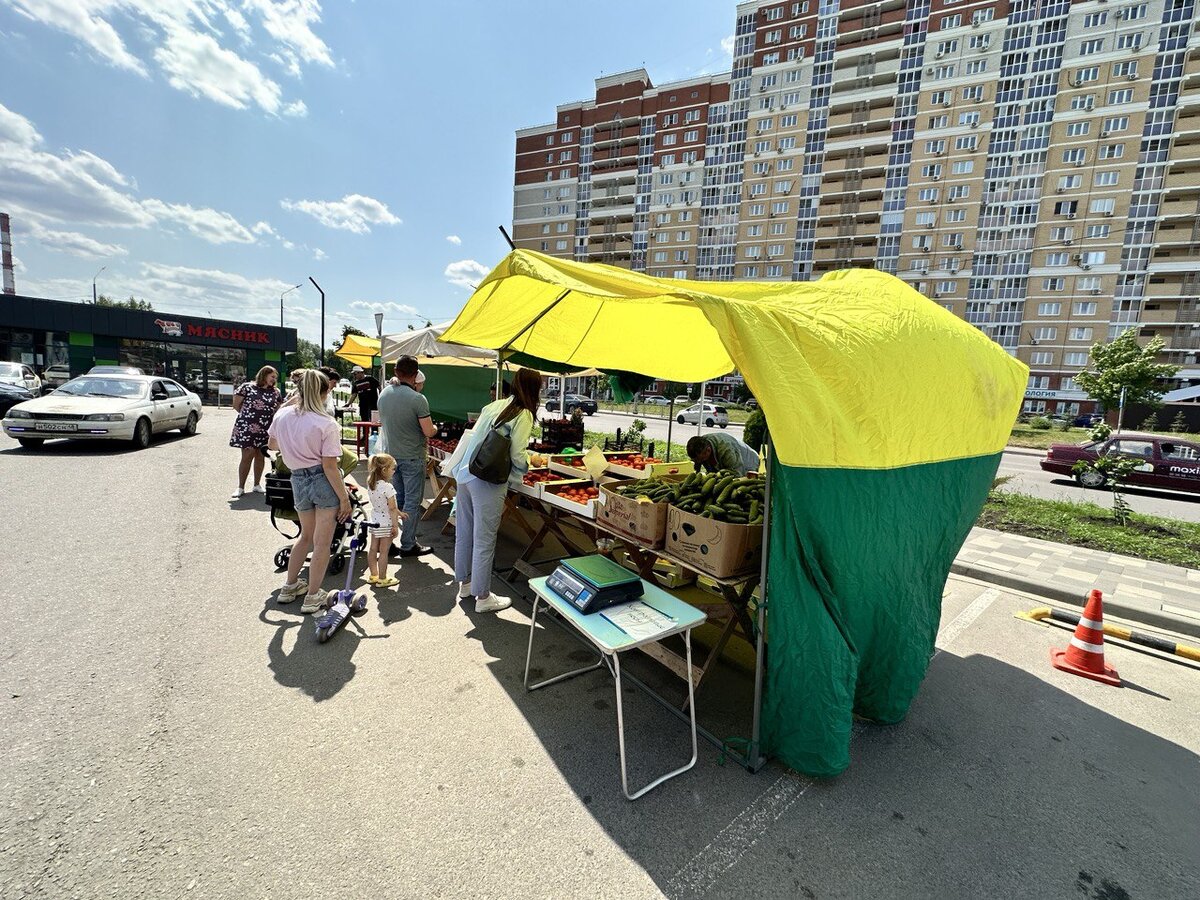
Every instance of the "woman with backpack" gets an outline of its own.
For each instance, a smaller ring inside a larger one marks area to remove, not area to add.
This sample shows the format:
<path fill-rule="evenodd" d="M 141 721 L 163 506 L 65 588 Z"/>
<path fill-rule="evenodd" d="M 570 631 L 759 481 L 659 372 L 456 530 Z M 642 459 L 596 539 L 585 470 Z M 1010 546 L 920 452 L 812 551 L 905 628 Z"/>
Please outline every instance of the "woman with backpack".
<path fill-rule="evenodd" d="M 459 585 L 459 600 L 475 598 L 475 611 L 479 613 L 500 611 L 512 605 L 510 599 L 492 592 L 490 583 L 494 555 L 508 484 L 520 482 L 528 468 L 527 448 L 535 421 L 541 387 L 541 376 L 534 370 L 520 369 L 513 380 L 511 398 L 498 399 L 484 407 L 459 462 L 450 473 L 457 483 L 456 507 L 455 578 Z"/>

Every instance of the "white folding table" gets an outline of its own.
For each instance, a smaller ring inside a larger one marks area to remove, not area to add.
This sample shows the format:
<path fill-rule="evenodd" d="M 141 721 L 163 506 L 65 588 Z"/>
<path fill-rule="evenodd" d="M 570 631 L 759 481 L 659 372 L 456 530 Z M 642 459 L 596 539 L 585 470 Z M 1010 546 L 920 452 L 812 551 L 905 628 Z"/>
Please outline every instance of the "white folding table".
<path fill-rule="evenodd" d="M 691 769 L 698 759 L 696 715 L 693 700 L 693 680 L 688 678 L 688 708 L 690 716 L 692 755 L 688 763 L 657 778 L 634 793 L 629 791 L 626 759 L 620 654 L 674 635 L 683 635 L 686 648 L 687 672 L 691 672 L 691 631 L 707 619 L 704 613 L 643 579 L 643 598 L 633 603 L 610 607 L 597 613 L 583 615 L 569 602 L 547 587 L 546 577 L 532 579 L 529 584 L 534 593 L 531 626 L 524 677 L 525 689 L 532 691 L 607 666 L 615 679 L 618 739 L 623 793 L 630 800 L 635 800 L 666 781 Z M 532 685 L 528 680 L 539 605 L 544 604 L 552 608 L 599 652 L 599 658 L 594 664 L 549 678 Z M 641 627 L 631 634 L 612 622 L 605 614 L 619 619 L 623 609 L 644 603 L 654 614 L 646 614 L 657 624 Z"/>

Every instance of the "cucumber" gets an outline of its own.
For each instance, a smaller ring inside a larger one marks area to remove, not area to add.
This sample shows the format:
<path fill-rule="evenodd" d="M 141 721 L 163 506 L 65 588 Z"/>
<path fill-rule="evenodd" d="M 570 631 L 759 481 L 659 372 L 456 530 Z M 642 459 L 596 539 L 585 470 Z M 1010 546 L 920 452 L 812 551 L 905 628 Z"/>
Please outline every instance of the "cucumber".
<path fill-rule="evenodd" d="M 751 521 L 759 516 L 760 504 L 758 500 L 751 501 L 748 517 Z"/>

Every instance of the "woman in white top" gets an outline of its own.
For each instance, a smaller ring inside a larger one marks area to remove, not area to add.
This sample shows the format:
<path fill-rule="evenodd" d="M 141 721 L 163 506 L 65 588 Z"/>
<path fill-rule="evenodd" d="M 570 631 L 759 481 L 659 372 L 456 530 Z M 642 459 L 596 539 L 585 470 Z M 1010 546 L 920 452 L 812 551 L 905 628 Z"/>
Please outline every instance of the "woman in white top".
<path fill-rule="evenodd" d="M 520 369 L 514 378 L 511 398 L 495 401 L 484 407 L 458 464 L 450 473 L 457 480 L 455 563 L 455 578 L 459 585 L 459 599 L 467 599 L 474 596 L 476 613 L 499 611 L 512 605 L 509 598 L 492 593 L 490 582 L 496 543 L 508 484 L 494 484 L 481 480 L 470 473 L 469 467 L 485 437 L 494 426 L 511 440 L 511 464 L 510 483 L 520 483 L 528 469 L 527 447 L 535 420 L 542 377 L 534 370 Z"/>

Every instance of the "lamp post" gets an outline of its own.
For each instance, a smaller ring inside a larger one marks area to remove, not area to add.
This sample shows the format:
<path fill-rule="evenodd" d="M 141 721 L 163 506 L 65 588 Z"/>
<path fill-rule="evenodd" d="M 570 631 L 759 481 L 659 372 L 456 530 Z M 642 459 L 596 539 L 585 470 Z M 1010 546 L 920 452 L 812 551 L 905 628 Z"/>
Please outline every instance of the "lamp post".
<path fill-rule="evenodd" d="M 283 291 L 280 296 L 280 327 L 284 328 L 284 298 L 286 294 L 298 289 L 302 286 L 298 284 Z"/>
<path fill-rule="evenodd" d="M 101 273 L 106 270 L 106 266 L 102 266 L 93 277 L 93 305 L 97 304 L 98 301 L 96 280 Z"/>
<path fill-rule="evenodd" d="M 383 326 L 384 312 L 376 312 L 374 315 L 379 343 L 380 368 L 379 377 L 379 384 L 382 388 L 386 378 L 386 367 L 383 359 L 382 348 Z"/>

